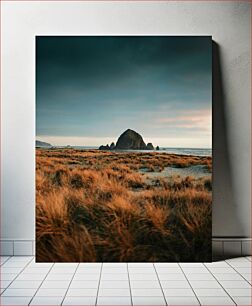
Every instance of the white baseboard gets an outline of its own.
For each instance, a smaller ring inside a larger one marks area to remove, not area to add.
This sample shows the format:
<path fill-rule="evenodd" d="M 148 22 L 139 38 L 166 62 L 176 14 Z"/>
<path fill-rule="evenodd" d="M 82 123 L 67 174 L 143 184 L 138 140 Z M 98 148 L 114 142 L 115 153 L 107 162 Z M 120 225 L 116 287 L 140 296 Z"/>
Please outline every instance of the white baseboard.
<path fill-rule="evenodd" d="M 0 240 L 0 255 L 3 256 L 30 256 L 35 255 L 35 241 L 33 240 L 14 240 L 2 239 L 4 240 Z"/>
<path fill-rule="evenodd" d="M 219 260 L 231 257 L 248 256 L 252 256 L 251 245 L 251 238 L 218 238 L 212 238 L 212 251 L 214 260 Z M 35 240 L 12 240 L 4 239 L 0 241 L 0 256 L 30 256 L 35 255 Z"/>
<path fill-rule="evenodd" d="M 231 257 L 247 256 L 251 256 L 252 254 L 251 243 L 252 239 L 250 238 L 230 238 L 225 237 L 225 238 L 220 237 L 218 238 L 213 238 L 212 241 L 212 249 L 213 259 L 225 259 Z"/>

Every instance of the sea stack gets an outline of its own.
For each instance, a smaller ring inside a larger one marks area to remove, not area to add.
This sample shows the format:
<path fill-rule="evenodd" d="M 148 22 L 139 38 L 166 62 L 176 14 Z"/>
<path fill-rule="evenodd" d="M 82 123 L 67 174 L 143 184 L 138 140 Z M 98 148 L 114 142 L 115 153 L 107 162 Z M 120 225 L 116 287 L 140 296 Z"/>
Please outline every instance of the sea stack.
<path fill-rule="evenodd" d="M 113 141 L 110 146 L 110 150 L 114 150 L 115 148 L 115 143 Z"/>
<path fill-rule="evenodd" d="M 129 129 L 128 129 L 120 135 L 115 145 L 113 141 L 110 146 L 106 145 L 107 146 L 102 145 L 98 148 L 101 150 L 154 150 L 154 147 L 152 143 L 149 143 L 146 145 L 141 135 L 133 130 Z"/>
<path fill-rule="evenodd" d="M 146 147 L 147 150 L 154 150 L 154 147 L 152 143 L 148 143 Z"/>
<path fill-rule="evenodd" d="M 110 148 L 108 144 L 106 146 L 102 145 L 99 147 L 99 150 L 110 150 Z"/>
<path fill-rule="evenodd" d="M 116 143 L 116 145 L 115 149 L 120 150 L 144 150 L 146 149 L 146 145 L 141 135 L 134 131 L 130 129 L 128 129 L 123 133 L 121 134 Z"/>

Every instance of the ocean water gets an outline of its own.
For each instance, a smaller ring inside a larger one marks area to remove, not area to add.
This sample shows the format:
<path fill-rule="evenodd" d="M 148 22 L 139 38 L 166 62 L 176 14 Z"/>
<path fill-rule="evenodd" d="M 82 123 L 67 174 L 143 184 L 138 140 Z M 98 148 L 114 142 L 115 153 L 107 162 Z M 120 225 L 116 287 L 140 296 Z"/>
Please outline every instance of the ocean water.
<path fill-rule="evenodd" d="M 159 150 L 163 152 L 178 154 L 183 155 L 188 155 L 205 156 L 212 156 L 212 149 L 204 148 L 163 148 L 165 149 Z"/>
<path fill-rule="evenodd" d="M 169 153 L 183 155 L 205 156 L 212 156 L 212 149 L 204 148 L 172 148 L 160 147 L 160 150 L 158 151 L 138 150 L 126 150 L 124 151 L 131 152 L 129 151 L 138 152 L 152 152 L 165 153 Z M 89 150 L 87 149 L 98 149 L 98 147 L 84 146 L 74 146 L 72 148 L 84 150 L 83 149 Z"/>

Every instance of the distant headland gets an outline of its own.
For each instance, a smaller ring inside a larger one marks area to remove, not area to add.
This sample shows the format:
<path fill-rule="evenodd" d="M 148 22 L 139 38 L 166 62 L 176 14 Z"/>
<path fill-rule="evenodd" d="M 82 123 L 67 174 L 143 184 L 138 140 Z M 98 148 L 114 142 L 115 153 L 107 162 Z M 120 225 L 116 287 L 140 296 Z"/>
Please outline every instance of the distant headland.
<path fill-rule="evenodd" d="M 42 147 L 51 147 L 53 146 L 49 143 L 37 140 L 36 141 L 36 147 L 39 147 L 37 148 Z"/>

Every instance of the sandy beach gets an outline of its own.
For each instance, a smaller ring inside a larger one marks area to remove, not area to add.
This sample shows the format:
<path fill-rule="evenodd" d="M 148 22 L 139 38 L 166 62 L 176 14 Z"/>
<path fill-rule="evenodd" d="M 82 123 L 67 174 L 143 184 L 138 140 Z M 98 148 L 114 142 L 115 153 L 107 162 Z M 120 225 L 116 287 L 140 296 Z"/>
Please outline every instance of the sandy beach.
<path fill-rule="evenodd" d="M 207 178 L 211 177 L 211 173 L 205 165 L 196 165 L 192 166 L 183 168 L 171 167 L 166 167 L 160 172 L 152 171 L 154 172 L 149 172 L 147 168 L 145 169 L 140 169 L 139 172 L 144 174 L 147 178 L 151 179 L 158 178 L 168 178 L 170 179 L 175 176 L 177 177 L 181 177 L 182 178 L 190 176 L 196 178 L 202 178 L 207 177 Z"/>

